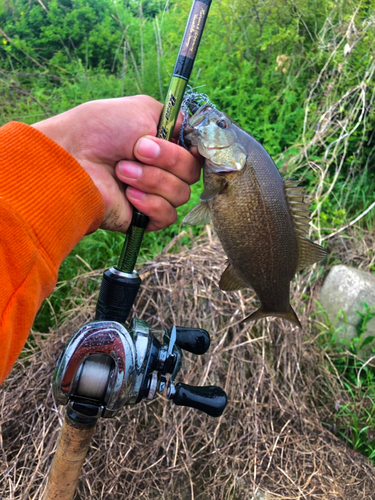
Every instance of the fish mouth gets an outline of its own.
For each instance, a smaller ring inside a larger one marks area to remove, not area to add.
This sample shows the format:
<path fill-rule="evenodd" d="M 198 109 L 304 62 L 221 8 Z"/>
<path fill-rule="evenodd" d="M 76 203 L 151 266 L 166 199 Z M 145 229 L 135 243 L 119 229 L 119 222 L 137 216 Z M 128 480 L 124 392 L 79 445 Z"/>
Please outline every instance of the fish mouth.
<path fill-rule="evenodd" d="M 189 146 L 198 146 L 199 131 L 199 127 L 204 125 L 207 121 L 210 114 L 213 110 L 212 106 L 206 104 L 197 109 L 195 103 L 191 103 L 193 104 L 189 108 L 192 112 L 195 108 L 196 111 L 188 120 L 185 126 L 183 134 L 184 136 L 184 142 Z"/>
<path fill-rule="evenodd" d="M 194 127 L 192 127 L 189 123 L 188 121 L 186 125 L 185 124 L 184 132 L 184 136 L 187 136 L 194 132 L 195 131 Z M 186 141 L 186 137 L 184 138 Z"/>
<path fill-rule="evenodd" d="M 198 134 L 196 130 L 188 124 L 185 127 L 183 134 L 183 140 L 187 147 L 188 146 L 198 146 Z"/>

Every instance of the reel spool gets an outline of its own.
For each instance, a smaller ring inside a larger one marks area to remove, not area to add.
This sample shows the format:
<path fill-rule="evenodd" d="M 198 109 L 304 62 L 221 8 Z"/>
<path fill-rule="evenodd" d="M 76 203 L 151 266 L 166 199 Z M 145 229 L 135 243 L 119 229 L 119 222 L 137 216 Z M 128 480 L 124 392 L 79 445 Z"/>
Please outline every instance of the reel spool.
<path fill-rule="evenodd" d="M 105 354 L 93 354 L 86 359 L 82 365 L 77 386 L 76 393 L 79 396 L 100 401 L 105 400 L 105 396 L 108 386 L 109 378 L 113 365 L 111 357 Z"/>

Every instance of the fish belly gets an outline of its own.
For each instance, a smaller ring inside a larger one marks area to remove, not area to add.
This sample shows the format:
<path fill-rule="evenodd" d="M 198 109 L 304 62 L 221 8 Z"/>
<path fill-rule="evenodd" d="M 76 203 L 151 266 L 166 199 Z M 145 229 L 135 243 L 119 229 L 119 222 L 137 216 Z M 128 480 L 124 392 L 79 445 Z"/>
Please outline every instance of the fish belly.
<path fill-rule="evenodd" d="M 265 168 L 259 173 L 252 168 L 248 168 L 228 180 L 228 188 L 221 194 L 209 202 L 209 206 L 214 226 L 229 261 L 243 281 L 254 289 L 261 303 L 262 310 L 269 312 L 286 312 L 290 310 L 289 299 L 290 282 L 296 272 L 298 259 L 298 248 L 297 237 L 281 177 L 278 171 L 270 176 Z"/>

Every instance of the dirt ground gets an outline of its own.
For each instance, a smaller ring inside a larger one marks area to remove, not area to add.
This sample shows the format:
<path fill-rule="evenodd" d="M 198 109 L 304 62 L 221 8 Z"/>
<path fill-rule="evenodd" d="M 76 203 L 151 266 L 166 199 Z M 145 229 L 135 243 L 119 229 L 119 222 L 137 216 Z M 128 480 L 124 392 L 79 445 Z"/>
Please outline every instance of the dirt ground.
<path fill-rule="evenodd" d="M 164 253 L 141 269 L 145 277 L 135 308 L 137 316 L 148 321 L 159 336 L 167 325 L 198 326 L 210 331 L 212 341 L 210 351 L 201 357 L 186 354 L 178 380 L 192 385 L 219 385 L 227 391 L 229 402 L 223 416 L 215 419 L 195 410 L 175 406 L 163 396 L 126 408 L 113 420 L 101 420 L 85 462 L 75 499 L 100 500 L 132 499 L 165 500 L 254 499 L 258 500 L 297 499 L 352 500 L 375 499 L 375 468 L 365 457 L 347 447 L 333 432 L 337 404 L 346 404 L 340 380 L 329 367 L 327 355 L 319 346 L 318 338 L 324 328 L 315 314 L 315 300 L 322 282 L 322 266 L 307 271 L 292 282 L 292 304 L 303 324 L 303 331 L 278 319 L 239 326 L 240 321 L 256 307 L 256 297 L 250 292 L 223 293 L 218 288 L 218 282 L 225 265 L 225 257 L 219 244 L 207 228 L 207 234 L 188 249 L 174 247 L 175 253 Z M 102 273 L 91 272 L 76 279 L 76 290 L 66 305 L 66 318 L 59 328 L 47 335 L 33 332 L 33 343 L 26 348 L 0 392 L 0 499 L 36 500 L 40 498 L 47 479 L 65 409 L 56 406 L 52 396 L 51 381 L 56 361 L 65 343 L 80 325 L 93 318 L 96 295 L 88 291 L 88 284 Z M 359 247 L 363 256 L 367 253 L 370 240 L 363 237 L 352 252 L 349 239 L 343 245 L 340 239 L 332 241 L 324 273 L 336 261 L 366 268 L 366 261 L 357 260 Z"/>

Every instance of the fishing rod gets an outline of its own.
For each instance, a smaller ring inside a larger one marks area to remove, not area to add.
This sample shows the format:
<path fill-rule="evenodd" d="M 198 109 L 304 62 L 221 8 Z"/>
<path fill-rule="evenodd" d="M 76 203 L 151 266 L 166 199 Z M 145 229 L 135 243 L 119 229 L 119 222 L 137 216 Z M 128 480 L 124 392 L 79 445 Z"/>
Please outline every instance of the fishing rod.
<path fill-rule="evenodd" d="M 133 215 L 117 266 L 110 268 L 104 272 L 96 310 L 96 320 L 114 320 L 124 324 L 129 314 L 141 284 L 141 280 L 134 268 L 138 257 L 143 237 L 149 218 L 140 211 L 133 208 Z M 174 68 L 167 95 L 158 126 L 157 137 L 167 140 L 171 140 L 177 120 L 186 88 L 188 83 L 212 0 L 194 0 L 190 13 L 181 45 Z"/>
<path fill-rule="evenodd" d="M 158 392 L 166 391 L 166 395 L 174 404 L 198 409 L 213 417 L 221 416 L 227 404 L 227 396 L 221 388 L 215 386 L 197 387 L 175 382 L 183 361 L 183 349 L 199 356 L 209 349 L 210 339 L 208 332 L 197 328 L 174 327 L 165 330 L 162 343 L 153 335 L 147 322 L 134 318 L 128 330 L 124 326 L 142 281 L 134 268 L 149 218 L 134 208 L 133 217 L 118 264 L 104 272 L 96 310 L 95 320 L 82 326 L 67 344 L 58 361 L 53 380 L 53 393 L 57 404 L 67 405 L 67 409 L 51 470 L 42 500 L 72 500 L 82 467 L 98 418 L 113 418 L 125 405 L 134 405 L 145 399 L 152 400 Z M 167 140 L 171 139 L 207 17 L 211 0 L 194 0 L 190 13 L 159 124 L 157 136 Z"/>

